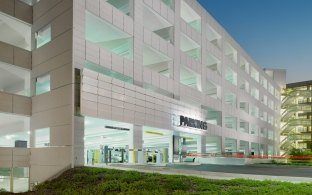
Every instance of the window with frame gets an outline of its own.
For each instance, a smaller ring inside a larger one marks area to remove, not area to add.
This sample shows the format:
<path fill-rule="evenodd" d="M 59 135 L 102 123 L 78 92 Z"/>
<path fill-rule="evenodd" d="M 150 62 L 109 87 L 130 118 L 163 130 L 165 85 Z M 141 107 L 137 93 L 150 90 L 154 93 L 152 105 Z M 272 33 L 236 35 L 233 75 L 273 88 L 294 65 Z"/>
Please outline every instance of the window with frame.
<path fill-rule="evenodd" d="M 35 36 L 36 42 L 36 48 L 39 48 L 48 43 L 51 41 L 51 25 L 48 25 L 44 27 L 43 28 L 36 32 Z"/>
<path fill-rule="evenodd" d="M 50 75 L 43 75 L 45 76 L 37 77 L 36 79 L 35 94 L 38 95 L 49 92 L 51 90 L 50 81 Z"/>
<path fill-rule="evenodd" d="M 50 145 L 50 128 L 44 128 L 42 129 L 37 129 L 35 132 L 35 146 L 36 148 L 45 147 L 49 147 Z"/>

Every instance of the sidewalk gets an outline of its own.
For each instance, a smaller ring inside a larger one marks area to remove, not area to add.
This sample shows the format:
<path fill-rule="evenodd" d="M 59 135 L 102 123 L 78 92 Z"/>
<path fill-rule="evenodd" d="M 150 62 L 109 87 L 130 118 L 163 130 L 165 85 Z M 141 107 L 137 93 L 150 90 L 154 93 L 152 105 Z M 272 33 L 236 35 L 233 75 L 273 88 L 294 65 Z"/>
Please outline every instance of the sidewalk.
<path fill-rule="evenodd" d="M 169 167 L 153 165 L 137 165 L 117 164 L 110 164 L 106 166 L 96 166 L 99 167 L 122 170 L 131 171 L 129 170 L 147 173 L 153 173 L 166 174 L 179 175 L 194 176 L 209 179 L 218 179 L 227 180 L 240 178 L 243 179 L 247 179 L 258 180 L 262 181 L 265 180 L 280 181 L 284 181 L 293 183 L 312 182 L 312 178 L 302 177 L 277 176 L 265 175 L 242 174 L 232 173 L 213 172 L 182 169 L 176 169 Z M 189 166 L 193 166 L 195 165 L 191 165 Z"/>

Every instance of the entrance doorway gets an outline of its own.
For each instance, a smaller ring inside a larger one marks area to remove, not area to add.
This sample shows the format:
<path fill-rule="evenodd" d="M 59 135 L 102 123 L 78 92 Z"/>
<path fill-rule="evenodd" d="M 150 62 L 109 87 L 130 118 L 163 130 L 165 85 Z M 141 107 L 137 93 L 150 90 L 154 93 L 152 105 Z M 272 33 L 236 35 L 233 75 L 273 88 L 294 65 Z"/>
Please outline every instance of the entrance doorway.
<path fill-rule="evenodd" d="M 127 163 L 129 158 L 129 132 L 133 126 L 130 124 L 114 121 L 108 120 L 89 117 L 85 117 L 85 133 L 84 138 L 85 158 L 85 164 L 90 166 L 101 165 L 109 163 Z"/>
<path fill-rule="evenodd" d="M 164 164 L 170 162 L 169 158 L 171 157 L 172 159 L 171 154 L 169 154 L 170 143 L 171 145 L 172 143 L 172 131 L 160 129 L 144 126 L 143 129 L 143 149 L 146 163 L 151 164 L 155 163 L 158 164 Z"/>
<path fill-rule="evenodd" d="M 197 143 L 198 135 L 186 133 L 178 132 L 176 132 L 174 136 L 173 142 L 174 144 L 174 152 L 173 150 L 174 157 L 173 162 L 177 163 L 186 162 L 194 162 L 195 160 L 195 156 L 192 156 L 198 153 L 197 152 Z"/>

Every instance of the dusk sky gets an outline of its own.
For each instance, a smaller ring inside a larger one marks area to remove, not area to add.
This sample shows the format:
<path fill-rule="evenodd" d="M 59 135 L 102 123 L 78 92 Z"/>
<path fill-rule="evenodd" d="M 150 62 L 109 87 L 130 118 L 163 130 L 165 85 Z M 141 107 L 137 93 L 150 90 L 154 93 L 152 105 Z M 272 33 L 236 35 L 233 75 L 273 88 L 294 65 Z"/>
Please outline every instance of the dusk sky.
<path fill-rule="evenodd" d="M 198 0 L 207 10 L 226 30 L 241 46 L 262 68 L 278 68 L 287 69 L 287 83 L 308 80 L 312 80 L 312 0 Z"/>

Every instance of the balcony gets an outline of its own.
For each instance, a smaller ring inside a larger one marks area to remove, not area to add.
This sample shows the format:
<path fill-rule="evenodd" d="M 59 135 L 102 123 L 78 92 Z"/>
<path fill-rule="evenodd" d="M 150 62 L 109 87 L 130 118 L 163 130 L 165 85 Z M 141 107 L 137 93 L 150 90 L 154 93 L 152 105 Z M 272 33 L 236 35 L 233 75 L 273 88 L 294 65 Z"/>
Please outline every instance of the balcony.
<path fill-rule="evenodd" d="M 156 72 L 164 76 L 169 77 L 170 75 L 169 67 L 169 63 L 173 60 L 166 55 L 158 51 L 147 45 L 144 45 L 143 54 L 143 65 L 151 70 Z"/>
<path fill-rule="evenodd" d="M 216 47 L 216 48 L 221 49 L 221 35 L 216 32 L 212 27 L 207 24 L 207 32 L 206 37 L 210 43 Z"/>
<path fill-rule="evenodd" d="M 12 114 L 8 114 L 0 113 L 0 147 L 16 147 L 18 143 L 19 142 L 23 142 L 24 145 L 25 143 L 25 147 L 29 147 L 30 129 L 30 119 L 29 117 Z"/>
<path fill-rule="evenodd" d="M 0 61 L 0 91 L 11 94 L 19 95 L 28 97 L 31 95 L 30 92 L 30 71 L 16 66 L 5 63 L 4 63 Z"/>
<path fill-rule="evenodd" d="M 4 148 L 0 147 L 0 188 L 5 190 L 9 192 L 19 193 L 28 191 L 29 189 L 29 178 L 30 156 L 30 149 L 24 148 Z"/>
<path fill-rule="evenodd" d="M 221 62 L 221 61 L 214 56 L 208 53 L 204 56 L 205 61 L 204 64 L 204 65 L 212 71 L 216 72 L 217 74 L 221 76 L 222 71 Z"/>
<path fill-rule="evenodd" d="M 187 86 L 199 90 L 197 91 L 202 91 L 201 80 L 201 76 L 197 73 L 190 69 L 185 66 L 181 66 L 180 71 L 180 83 Z"/>
<path fill-rule="evenodd" d="M 218 85 L 208 80 L 207 81 L 206 87 L 207 85 L 206 91 L 206 95 L 212 98 L 219 100 L 221 100 L 221 87 Z"/>
<path fill-rule="evenodd" d="M 8 16 L 0 12 L 0 42 L 3 42 L 19 48 L 31 51 L 31 25 L 25 23 L 15 18 L 11 17 Z"/>
<path fill-rule="evenodd" d="M 171 24 L 165 19 L 157 13 L 152 9 L 145 5 L 144 4 L 143 15 L 143 24 L 145 28 L 153 32 L 159 36 L 166 41 L 171 42 L 169 43 L 174 44 L 174 28 L 172 24 Z"/>
<path fill-rule="evenodd" d="M 225 80 L 236 86 L 237 86 L 237 73 L 232 70 L 233 69 L 227 68 L 226 67 L 225 74 Z"/>
<path fill-rule="evenodd" d="M 199 32 L 201 32 L 201 18 L 187 3 L 183 0 L 181 2 L 181 10 L 180 14 L 182 19 L 189 25 L 194 29 Z"/>
<path fill-rule="evenodd" d="M 133 16 L 133 1 L 131 0 L 108 0 L 106 1 L 117 9 L 124 13 L 125 15 L 129 16 Z"/>
<path fill-rule="evenodd" d="M 200 61 L 201 57 L 201 48 L 199 44 L 194 41 L 186 35 L 182 33 L 181 32 L 180 41 L 180 47 L 181 51 L 186 53 L 186 54 L 192 58 L 197 61 Z"/>
<path fill-rule="evenodd" d="M 94 15 L 89 12 L 86 12 L 86 40 L 87 40 L 99 46 L 100 47 L 107 49 L 113 53 L 114 53 L 130 60 L 133 60 L 133 38 L 131 35 L 116 27 L 102 19 Z"/>
<path fill-rule="evenodd" d="M 229 43 L 225 42 L 224 46 L 224 50 L 225 54 L 228 58 L 229 59 L 236 64 L 237 64 L 237 50 L 232 47 Z"/>
<path fill-rule="evenodd" d="M 240 60 L 240 69 L 247 73 L 248 75 L 249 73 L 250 65 L 245 58 L 241 57 Z"/>

